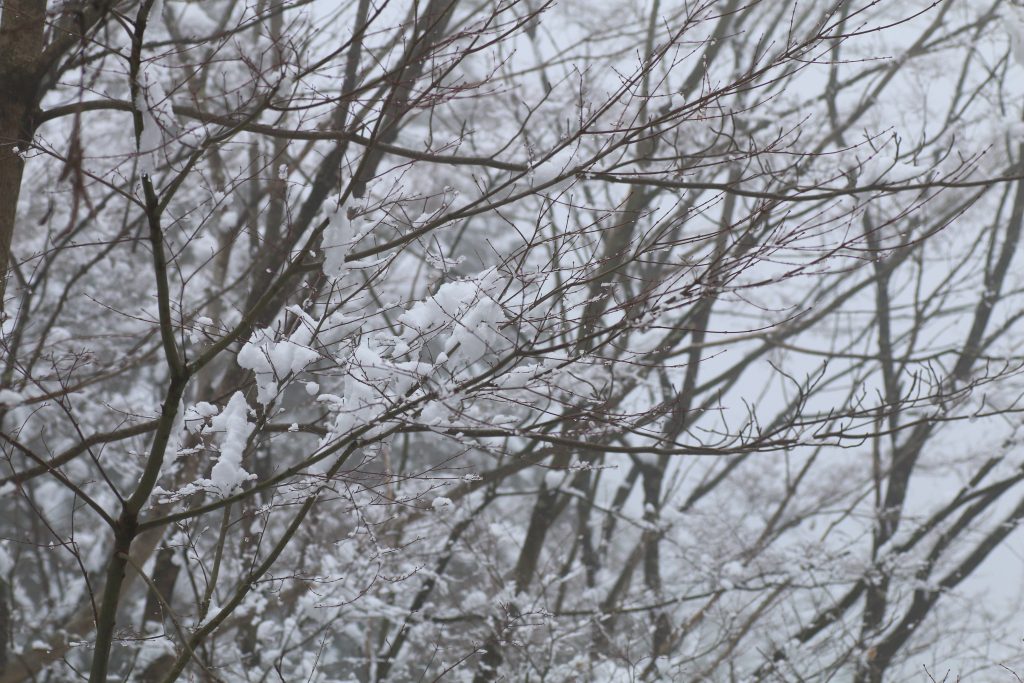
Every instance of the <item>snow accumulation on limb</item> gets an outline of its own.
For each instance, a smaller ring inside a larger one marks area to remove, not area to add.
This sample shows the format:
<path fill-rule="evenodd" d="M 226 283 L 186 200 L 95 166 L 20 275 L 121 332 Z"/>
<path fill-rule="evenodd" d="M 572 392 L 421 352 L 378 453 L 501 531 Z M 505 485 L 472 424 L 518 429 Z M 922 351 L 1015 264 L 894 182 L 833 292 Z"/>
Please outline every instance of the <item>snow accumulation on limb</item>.
<path fill-rule="evenodd" d="M 228 495 L 246 481 L 256 477 L 242 468 L 242 460 L 248 439 L 254 429 L 254 425 L 248 421 L 248 405 L 241 391 L 235 393 L 220 414 L 212 418 L 208 431 L 214 434 L 223 434 L 220 440 L 220 455 L 211 472 L 210 483 L 224 495 Z"/>
<path fill-rule="evenodd" d="M 290 376 L 300 372 L 307 366 L 320 358 L 320 354 L 309 347 L 313 333 L 304 322 L 289 339 L 274 341 L 270 332 L 266 330 L 257 330 L 239 352 L 237 358 L 238 365 L 255 373 L 258 393 L 257 400 L 263 405 L 268 405 L 278 394 L 279 382 Z"/>

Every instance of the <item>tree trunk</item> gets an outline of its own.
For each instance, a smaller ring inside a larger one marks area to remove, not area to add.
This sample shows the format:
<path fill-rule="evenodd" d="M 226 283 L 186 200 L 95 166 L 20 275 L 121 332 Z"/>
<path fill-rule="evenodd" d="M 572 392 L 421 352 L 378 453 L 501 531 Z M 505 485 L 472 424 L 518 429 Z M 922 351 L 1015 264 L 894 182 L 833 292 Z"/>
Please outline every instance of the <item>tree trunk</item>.
<path fill-rule="evenodd" d="M 0 20 L 0 311 L 5 311 L 4 298 L 6 282 L 10 265 L 10 253 L 17 215 L 17 205 L 25 162 L 19 152 L 27 147 L 34 134 L 32 113 L 36 106 L 38 67 L 42 51 L 46 4 L 45 0 L 6 0 Z"/>

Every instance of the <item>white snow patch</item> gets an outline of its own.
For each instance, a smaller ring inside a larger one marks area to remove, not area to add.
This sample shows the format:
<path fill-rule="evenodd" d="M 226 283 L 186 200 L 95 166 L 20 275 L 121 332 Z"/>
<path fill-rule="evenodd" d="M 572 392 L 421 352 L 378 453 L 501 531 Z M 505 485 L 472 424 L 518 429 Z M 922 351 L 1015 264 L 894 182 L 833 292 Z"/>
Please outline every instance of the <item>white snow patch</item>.
<path fill-rule="evenodd" d="M 25 399 L 24 395 L 16 391 L 9 389 L 0 390 L 0 405 L 7 407 L 12 407 L 21 404 Z"/>
<path fill-rule="evenodd" d="M 237 361 L 240 366 L 255 372 L 257 384 L 257 400 L 264 405 L 269 404 L 277 394 L 279 381 L 290 375 L 302 371 L 306 366 L 320 358 L 318 353 L 306 345 L 310 342 L 311 331 L 301 324 L 299 329 L 288 339 L 275 342 L 267 330 L 257 330 L 238 353 Z"/>
<path fill-rule="evenodd" d="M 437 512 L 449 512 L 454 509 L 454 504 L 452 500 L 446 497 L 439 496 L 439 497 L 434 498 L 431 505 L 433 510 Z"/>
<path fill-rule="evenodd" d="M 355 240 L 356 232 L 354 225 L 341 210 L 337 209 L 330 218 L 328 225 L 323 232 L 322 243 L 324 254 L 323 273 L 329 277 L 338 278 L 342 277 L 346 271 L 346 258 Z"/>
<path fill-rule="evenodd" d="M 200 402 L 184 410 L 184 426 L 191 434 L 199 433 L 209 418 L 215 416 L 219 410 L 216 405 L 206 402 Z"/>
<path fill-rule="evenodd" d="M 577 144 L 570 144 L 555 152 L 535 166 L 531 168 L 529 175 L 534 186 L 544 185 L 561 177 L 563 182 L 572 179 L 579 164 L 578 154 L 579 148 Z"/>
<path fill-rule="evenodd" d="M 209 432 L 223 434 L 220 446 L 220 455 L 217 462 L 212 469 L 210 483 L 226 496 L 244 482 L 256 477 L 243 469 L 241 464 L 248 438 L 254 430 L 254 425 L 248 421 L 248 405 L 241 391 L 234 394 L 221 413 L 212 419 Z"/>
<path fill-rule="evenodd" d="M 11 571 L 13 569 L 14 563 L 7 549 L 7 542 L 0 542 L 0 577 L 6 577 Z"/>

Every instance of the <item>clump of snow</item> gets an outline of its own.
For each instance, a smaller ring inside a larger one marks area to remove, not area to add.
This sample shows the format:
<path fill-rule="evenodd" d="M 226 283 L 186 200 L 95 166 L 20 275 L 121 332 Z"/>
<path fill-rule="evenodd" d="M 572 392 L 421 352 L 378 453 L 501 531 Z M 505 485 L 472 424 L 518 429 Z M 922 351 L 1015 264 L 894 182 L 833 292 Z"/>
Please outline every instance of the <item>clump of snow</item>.
<path fill-rule="evenodd" d="M 578 155 L 579 149 L 578 144 L 568 144 L 550 155 L 549 157 L 531 168 L 529 173 L 533 186 L 544 185 L 564 176 L 563 180 L 568 180 L 572 178 L 579 163 Z"/>
<path fill-rule="evenodd" d="M 192 328 L 189 331 L 189 342 L 196 343 L 201 340 L 201 336 L 206 330 L 206 329 L 214 324 L 213 320 L 205 316 L 201 316 L 196 318 L 193 322 Z"/>
<path fill-rule="evenodd" d="M 346 270 L 346 257 L 355 241 L 356 233 L 355 227 L 339 208 L 332 215 L 322 237 L 322 246 L 324 253 L 323 271 L 326 276 L 337 278 L 342 277 Z"/>
<path fill-rule="evenodd" d="M 25 399 L 24 395 L 16 391 L 9 389 L 2 389 L 0 392 L 0 406 L 7 407 L 12 407 L 21 404 Z"/>
<path fill-rule="evenodd" d="M 359 333 L 365 320 L 360 317 L 351 317 L 336 311 L 315 326 L 319 331 L 317 337 L 320 343 L 325 346 L 336 344 Z"/>
<path fill-rule="evenodd" d="M 296 343 L 290 340 L 284 340 L 274 345 L 270 352 L 270 360 L 275 372 L 280 376 L 290 373 L 299 372 L 309 364 L 319 359 L 319 353 L 305 346 Z"/>
<path fill-rule="evenodd" d="M 741 562 L 736 560 L 732 560 L 723 565 L 722 570 L 723 575 L 731 579 L 736 579 L 741 578 L 744 574 L 744 568 Z"/>
<path fill-rule="evenodd" d="M 438 426 L 450 424 L 450 411 L 444 403 L 440 401 L 431 401 L 426 404 L 420 414 L 419 421 L 423 424 L 431 426 Z"/>
<path fill-rule="evenodd" d="M 165 126 L 170 125 L 177 127 L 170 105 L 170 101 L 159 80 L 156 69 L 151 63 L 147 62 L 142 65 L 138 78 L 136 95 L 133 103 L 137 111 L 141 114 L 142 130 L 138 140 L 139 172 L 146 176 L 153 172 L 157 163 L 157 151 L 162 148 L 164 142 L 161 124 L 158 120 L 158 116 L 165 121 Z"/>
<path fill-rule="evenodd" d="M 219 410 L 216 405 L 206 402 L 200 402 L 184 410 L 184 426 L 189 432 L 194 434 L 199 433 L 209 418 L 215 416 Z"/>
<path fill-rule="evenodd" d="M 423 381 L 431 375 L 434 369 L 431 364 L 414 361 L 393 363 L 395 371 L 393 379 L 394 385 L 394 389 L 396 396 L 404 396 L 412 386 Z"/>
<path fill-rule="evenodd" d="M 257 385 L 257 400 L 264 405 L 269 404 L 277 394 L 279 381 L 290 375 L 302 371 L 306 366 L 320 358 L 320 354 L 308 347 L 312 332 L 302 324 L 299 328 L 289 339 L 274 341 L 268 330 L 257 330 L 238 353 L 237 361 L 240 366 L 255 372 Z"/>
<path fill-rule="evenodd" d="M 7 542 L 0 542 L 0 577 L 6 577 L 11 571 L 13 569 L 14 563 L 7 549 Z"/>
<path fill-rule="evenodd" d="M 463 311 L 467 309 L 478 293 L 477 284 L 471 281 L 459 281 L 442 284 L 434 296 L 416 303 L 397 320 L 407 328 L 406 339 L 410 339 L 415 333 L 424 334 L 446 327 Z"/>
<path fill-rule="evenodd" d="M 499 331 L 501 327 L 507 320 L 500 306 L 492 298 L 486 297 L 477 302 L 457 323 L 445 346 L 445 350 L 449 358 L 449 365 L 457 364 L 463 366 L 468 366 L 485 358 L 506 345 L 506 341 Z"/>
<path fill-rule="evenodd" d="M 356 348 L 347 362 L 348 372 L 343 384 L 342 398 L 329 395 L 321 395 L 317 400 L 329 402 L 338 411 L 333 430 L 336 435 L 343 435 L 358 425 L 367 424 L 376 419 L 386 408 L 386 403 L 392 395 L 388 388 L 394 376 L 393 366 L 382 358 L 365 338 Z"/>
<path fill-rule="evenodd" d="M 500 290 L 502 278 L 494 269 L 489 269 L 476 277 L 443 284 L 434 295 L 416 303 L 398 318 L 405 329 L 400 345 L 395 348 L 403 353 L 408 353 L 410 344 L 414 339 L 426 337 L 448 329 L 452 330 L 444 345 L 444 349 L 437 357 L 437 364 L 452 364 L 453 369 L 467 367 L 507 346 L 507 342 L 499 331 L 507 321 L 501 306 L 493 298 Z"/>
<path fill-rule="evenodd" d="M 407 341 L 418 334 L 423 335 L 446 327 L 451 324 L 483 296 L 496 295 L 502 281 L 501 275 L 492 267 L 473 278 L 444 283 L 433 296 L 418 302 L 399 317 L 399 321 L 408 329 L 404 337 Z"/>
<path fill-rule="evenodd" d="M 226 496 L 244 482 L 256 477 L 242 468 L 242 460 L 248 439 L 254 429 L 254 425 L 248 421 L 248 406 L 242 392 L 236 392 L 220 414 L 212 418 L 208 433 L 222 434 L 219 457 L 211 472 L 210 484 Z"/>
<path fill-rule="evenodd" d="M 546 370 L 538 364 L 528 364 L 515 367 L 495 379 L 495 384 L 502 389 L 520 389 L 526 387 L 533 380 Z"/>
<path fill-rule="evenodd" d="M 138 151 L 140 155 L 140 161 L 139 170 L 145 175 L 152 173 L 155 165 L 154 160 L 155 151 L 162 145 L 162 136 L 159 126 L 146 101 L 143 89 L 140 85 L 135 104 L 141 114 L 142 122 L 142 131 L 138 141 Z"/>
<path fill-rule="evenodd" d="M 416 393 L 434 372 L 434 367 L 428 363 L 414 361 L 396 362 L 381 355 L 388 346 L 389 339 L 364 337 L 343 362 L 345 373 L 340 395 L 321 394 L 316 399 L 336 414 L 332 428 L 322 441 L 322 446 L 358 428 L 373 424 L 373 430 L 387 430 L 392 422 L 379 419 L 390 408 L 403 401 L 415 399 Z M 448 411 L 444 406 L 438 406 L 436 420 L 440 423 L 447 419 Z"/>
<path fill-rule="evenodd" d="M 434 511 L 447 513 L 454 509 L 454 504 L 452 500 L 446 497 L 440 496 L 433 499 L 431 506 Z"/>

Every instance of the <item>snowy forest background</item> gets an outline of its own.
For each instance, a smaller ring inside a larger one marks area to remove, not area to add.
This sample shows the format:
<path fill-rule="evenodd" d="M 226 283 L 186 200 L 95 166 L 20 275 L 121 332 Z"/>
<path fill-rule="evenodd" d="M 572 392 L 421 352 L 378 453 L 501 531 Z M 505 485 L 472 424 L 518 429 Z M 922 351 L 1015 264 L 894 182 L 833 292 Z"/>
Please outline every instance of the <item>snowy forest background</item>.
<path fill-rule="evenodd" d="M 1011 681 L 1024 674 L 1024 374 L 1024 2 L 1010 0 L 0 0 L 0 300 L 0 681 L 166 682 L 601 681 Z"/>

